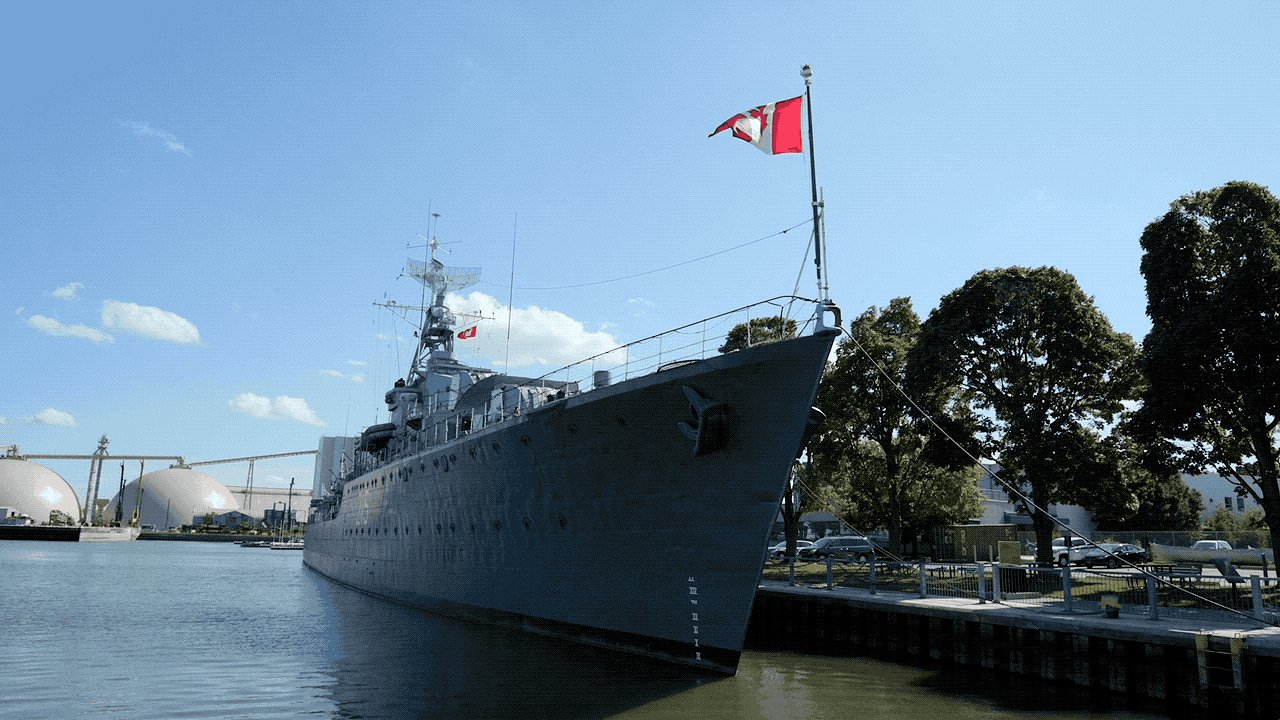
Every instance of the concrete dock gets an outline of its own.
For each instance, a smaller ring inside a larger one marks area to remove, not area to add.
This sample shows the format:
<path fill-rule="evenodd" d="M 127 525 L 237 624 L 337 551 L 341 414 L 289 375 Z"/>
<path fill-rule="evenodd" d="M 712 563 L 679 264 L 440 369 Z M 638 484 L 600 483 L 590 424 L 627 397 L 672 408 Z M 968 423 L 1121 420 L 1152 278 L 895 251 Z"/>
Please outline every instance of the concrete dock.
<path fill-rule="evenodd" d="M 747 639 L 748 648 L 832 655 L 871 655 L 913 662 L 935 662 L 1041 678 L 1149 700 L 1172 714 L 1229 712 L 1233 717 L 1272 718 L 1280 716 L 1280 629 L 1221 613 L 1178 613 L 1151 620 L 1140 614 L 1126 613 L 1111 619 L 1097 609 L 1067 613 L 1044 606 L 1029 608 L 965 598 L 916 597 L 905 593 L 871 593 L 863 589 L 790 586 L 785 582 L 765 581 L 758 591 Z"/>

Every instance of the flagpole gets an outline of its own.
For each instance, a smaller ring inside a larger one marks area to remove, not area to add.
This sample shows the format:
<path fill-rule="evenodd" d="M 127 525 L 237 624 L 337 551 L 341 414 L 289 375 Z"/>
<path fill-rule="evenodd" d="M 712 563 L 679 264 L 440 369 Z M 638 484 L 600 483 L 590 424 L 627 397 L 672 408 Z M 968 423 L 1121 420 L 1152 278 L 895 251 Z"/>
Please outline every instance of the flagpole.
<path fill-rule="evenodd" d="M 822 265 L 822 255 L 825 245 L 825 241 L 820 214 L 822 205 L 819 201 L 816 179 L 816 163 L 813 136 L 813 117 L 811 93 L 812 77 L 812 71 L 810 65 L 804 65 L 801 72 L 805 82 L 805 99 L 807 108 L 811 181 L 811 197 L 815 244 L 815 255 L 814 259 L 817 277 L 819 300 L 824 302 L 828 301 L 828 290 L 824 277 Z"/>

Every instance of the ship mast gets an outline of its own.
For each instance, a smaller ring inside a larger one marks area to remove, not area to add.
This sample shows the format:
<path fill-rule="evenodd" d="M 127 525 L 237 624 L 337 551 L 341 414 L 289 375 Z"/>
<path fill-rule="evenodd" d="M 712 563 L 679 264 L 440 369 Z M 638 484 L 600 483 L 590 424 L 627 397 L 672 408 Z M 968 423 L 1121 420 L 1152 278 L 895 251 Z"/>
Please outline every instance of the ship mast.
<path fill-rule="evenodd" d="M 453 362 L 455 314 L 445 305 L 445 296 L 449 290 L 457 291 L 475 284 L 479 281 L 480 268 L 446 267 L 437 257 L 439 241 L 433 236 L 429 242 L 430 256 L 426 262 L 408 259 L 406 273 L 421 282 L 431 295 L 431 304 L 426 308 L 418 334 L 418 342 L 407 380 L 410 385 L 426 372 L 428 363 L 434 361 Z"/>

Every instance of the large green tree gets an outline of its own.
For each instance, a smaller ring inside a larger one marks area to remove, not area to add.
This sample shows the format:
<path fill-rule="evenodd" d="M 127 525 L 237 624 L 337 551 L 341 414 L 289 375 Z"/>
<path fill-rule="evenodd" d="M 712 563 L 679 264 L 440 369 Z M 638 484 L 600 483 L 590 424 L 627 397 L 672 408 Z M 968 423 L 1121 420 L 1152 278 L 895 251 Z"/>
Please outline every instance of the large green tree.
<path fill-rule="evenodd" d="M 1179 197 L 1164 216 L 1148 225 L 1140 239 L 1144 252 L 1141 267 L 1146 283 L 1152 327 L 1143 344 L 1144 366 L 1149 385 L 1139 412 L 1140 424 L 1154 436 L 1170 439 L 1163 447 L 1172 463 L 1191 473 L 1214 469 L 1235 484 L 1238 492 L 1255 498 L 1269 522 L 1272 546 L 1280 548 L 1280 451 L 1277 447 L 1277 425 L 1280 420 L 1280 202 L 1264 186 L 1234 181 L 1216 189 Z"/>
<path fill-rule="evenodd" d="M 1122 410 L 1122 402 L 1136 397 L 1138 385 L 1138 348 L 1128 335 L 1116 332 L 1070 274 L 1054 268 L 1015 267 L 978 272 L 959 289 L 945 296 L 923 325 L 920 339 L 908 358 L 908 389 L 932 415 L 957 419 L 956 428 L 969 427 L 981 454 L 1000 463 L 1002 479 L 1014 485 L 1043 511 L 1052 503 L 1097 502 L 1100 496 L 1129 496 L 1115 471 L 1119 451 L 1103 433 Z M 1031 513 L 1040 561 L 1049 561 L 1053 519 L 1009 495 Z"/>
<path fill-rule="evenodd" d="M 895 298 L 882 312 L 873 306 L 851 323 L 850 337 L 840 343 L 834 363 L 829 367 L 819 394 L 818 406 L 828 415 L 813 451 L 816 474 L 836 489 L 843 509 L 859 527 L 886 527 L 892 550 L 901 550 L 905 528 L 914 534 L 939 524 L 969 520 L 981 514 L 982 502 L 974 466 L 949 467 L 934 460 L 927 452 L 930 441 L 942 442 L 917 421 L 899 387 L 904 380 L 907 356 L 920 335 L 920 321 L 908 298 Z"/>
<path fill-rule="evenodd" d="M 1098 528 L 1108 530 L 1137 531 L 1163 530 L 1176 531 L 1189 531 L 1198 528 L 1204 505 L 1201 494 L 1186 483 L 1178 473 L 1163 469 L 1153 470 L 1142 465 L 1137 457 L 1123 457 L 1117 467 L 1132 495 L 1132 503 L 1109 502 L 1088 506 Z"/>

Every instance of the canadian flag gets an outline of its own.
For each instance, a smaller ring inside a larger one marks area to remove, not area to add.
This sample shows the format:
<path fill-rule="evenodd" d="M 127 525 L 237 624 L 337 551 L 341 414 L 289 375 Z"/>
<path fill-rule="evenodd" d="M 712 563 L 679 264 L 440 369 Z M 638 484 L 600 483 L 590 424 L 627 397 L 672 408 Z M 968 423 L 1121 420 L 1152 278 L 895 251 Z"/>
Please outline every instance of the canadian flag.
<path fill-rule="evenodd" d="M 476 337 L 478 326 L 473 326 L 457 333 L 457 338 L 463 340 Z"/>
<path fill-rule="evenodd" d="M 734 136 L 750 143 L 767 154 L 798 153 L 803 152 L 801 122 L 802 95 L 791 99 L 771 103 L 745 111 L 728 119 L 714 130 L 709 137 L 730 128 Z"/>

